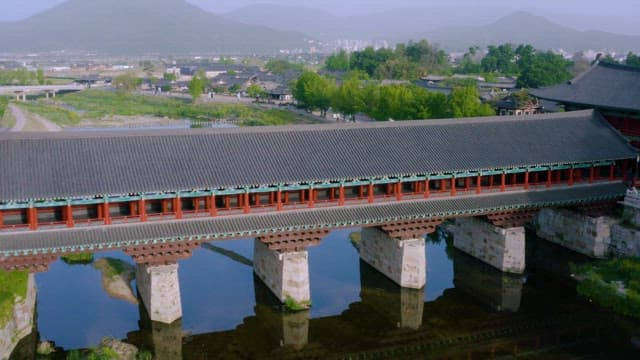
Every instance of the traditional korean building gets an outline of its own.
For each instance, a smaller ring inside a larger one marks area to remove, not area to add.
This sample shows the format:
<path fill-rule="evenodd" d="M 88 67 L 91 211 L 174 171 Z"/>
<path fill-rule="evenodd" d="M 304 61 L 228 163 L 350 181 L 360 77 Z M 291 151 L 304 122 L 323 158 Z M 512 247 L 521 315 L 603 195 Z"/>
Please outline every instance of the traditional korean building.
<path fill-rule="evenodd" d="M 616 128 L 629 138 L 636 147 L 640 147 L 640 68 L 624 65 L 598 62 L 586 72 L 565 84 L 539 89 L 531 89 L 531 94 L 541 99 L 553 101 L 562 104 L 567 111 L 586 109 L 596 109 Z"/>

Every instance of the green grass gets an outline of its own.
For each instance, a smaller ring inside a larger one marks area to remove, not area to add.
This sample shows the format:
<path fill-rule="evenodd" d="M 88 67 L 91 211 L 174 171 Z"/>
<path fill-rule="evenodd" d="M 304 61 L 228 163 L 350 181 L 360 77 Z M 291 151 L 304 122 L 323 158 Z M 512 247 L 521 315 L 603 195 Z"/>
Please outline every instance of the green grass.
<path fill-rule="evenodd" d="M 625 315 L 640 318 L 640 259 L 614 259 L 587 264 L 579 266 L 572 266 L 572 271 L 580 281 L 577 288 L 579 294 L 592 300 L 604 307 L 611 308 L 616 312 Z"/>
<path fill-rule="evenodd" d="M 21 103 L 20 106 L 28 111 L 39 115 L 61 126 L 70 126 L 77 125 L 81 120 L 80 116 L 76 113 L 58 106 L 51 105 L 44 102 L 39 101 L 34 103 Z"/>
<path fill-rule="evenodd" d="M 62 102 L 81 112 L 83 117 L 98 119 L 109 115 L 130 116 L 148 115 L 178 119 L 191 119 L 197 121 L 206 122 L 220 120 L 234 121 L 243 126 L 272 125 L 282 125 L 296 122 L 296 116 L 292 113 L 284 110 L 272 109 L 266 110 L 253 105 L 241 104 L 193 104 L 190 100 L 129 94 L 124 92 L 111 92 L 96 90 L 85 91 L 58 97 L 57 101 Z"/>
<path fill-rule="evenodd" d="M 61 260 L 68 264 L 72 265 L 81 264 L 89 264 L 93 262 L 94 258 L 92 253 L 82 253 L 78 254 L 74 254 L 66 255 L 61 257 Z"/>
<path fill-rule="evenodd" d="M 28 274 L 25 272 L 12 272 L 0 271 L 0 327 L 3 327 L 12 316 L 14 304 L 17 298 L 26 299 L 27 290 Z"/>

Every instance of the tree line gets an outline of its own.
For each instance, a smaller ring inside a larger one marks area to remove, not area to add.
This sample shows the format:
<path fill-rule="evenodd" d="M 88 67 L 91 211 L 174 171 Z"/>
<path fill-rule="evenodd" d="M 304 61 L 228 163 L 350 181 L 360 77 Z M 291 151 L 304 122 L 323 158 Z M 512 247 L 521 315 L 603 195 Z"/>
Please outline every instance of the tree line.
<path fill-rule="evenodd" d="M 46 85 L 46 80 L 44 72 L 42 69 L 38 69 L 35 71 L 29 71 L 23 68 L 12 70 L 0 70 L 0 85 Z"/>
<path fill-rule="evenodd" d="M 379 81 L 365 80 L 354 77 L 343 80 L 339 85 L 335 80 L 311 71 L 305 71 L 293 85 L 293 94 L 297 101 L 299 106 L 309 111 L 318 110 L 322 116 L 326 116 L 327 111 L 331 109 L 353 119 L 357 113 L 362 113 L 376 120 L 382 121 L 391 120 L 428 119 L 458 117 L 485 116 L 495 115 L 495 111 L 490 105 L 481 103 L 476 87 L 472 86 L 454 88 L 449 96 L 442 93 L 430 91 L 413 84 L 399 84 L 383 85 Z"/>

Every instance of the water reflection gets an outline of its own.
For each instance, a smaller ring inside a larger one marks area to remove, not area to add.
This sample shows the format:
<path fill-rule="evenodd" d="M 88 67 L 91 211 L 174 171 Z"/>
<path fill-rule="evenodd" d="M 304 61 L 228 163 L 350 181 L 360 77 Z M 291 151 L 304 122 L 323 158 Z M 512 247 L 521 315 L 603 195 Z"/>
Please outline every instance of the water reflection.
<path fill-rule="evenodd" d="M 37 330 L 19 344 L 13 356 L 18 359 L 33 358 L 35 345 L 39 340 L 50 340 L 66 350 L 95 346 L 103 337 L 112 336 L 153 352 L 156 359 L 300 358 L 350 357 L 357 358 L 438 358 L 519 356 L 567 358 L 608 354 L 611 358 L 638 356 L 631 339 L 640 337 L 639 322 L 614 317 L 579 299 L 564 272 L 568 258 L 557 248 L 530 237 L 527 258 L 529 265 L 526 278 L 505 275 L 454 249 L 444 242 L 427 244 L 427 288 L 421 291 L 402 289 L 361 260 L 348 239 L 349 231 L 332 232 L 320 246 L 308 250 L 313 306 L 310 311 L 289 313 L 254 274 L 250 265 L 253 258 L 253 239 L 214 243 L 196 251 L 191 259 L 181 261 L 179 275 L 184 318 L 169 325 L 152 322 L 140 300 L 138 305 L 109 297 L 102 286 L 102 273 L 92 266 L 71 266 L 59 261 L 51 266 L 49 272 L 35 275 L 38 288 Z M 133 265 L 133 261 L 121 252 L 99 254 L 97 258 L 114 257 Z"/>

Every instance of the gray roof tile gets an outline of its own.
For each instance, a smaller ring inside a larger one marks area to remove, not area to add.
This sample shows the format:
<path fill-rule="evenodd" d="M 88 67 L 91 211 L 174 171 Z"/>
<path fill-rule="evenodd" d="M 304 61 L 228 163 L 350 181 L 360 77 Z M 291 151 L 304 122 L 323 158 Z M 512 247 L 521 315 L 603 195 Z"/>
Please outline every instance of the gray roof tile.
<path fill-rule="evenodd" d="M 636 156 L 636 151 L 595 112 L 579 112 L 517 117 L 500 117 L 379 123 L 223 129 L 196 129 L 161 131 L 29 133 L 0 133 L 0 202 L 46 199 L 91 197 L 102 194 L 116 195 L 214 188 L 241 187 L 424 174 L 632 158 Z"/>

